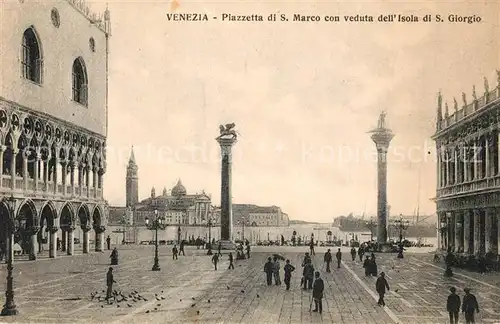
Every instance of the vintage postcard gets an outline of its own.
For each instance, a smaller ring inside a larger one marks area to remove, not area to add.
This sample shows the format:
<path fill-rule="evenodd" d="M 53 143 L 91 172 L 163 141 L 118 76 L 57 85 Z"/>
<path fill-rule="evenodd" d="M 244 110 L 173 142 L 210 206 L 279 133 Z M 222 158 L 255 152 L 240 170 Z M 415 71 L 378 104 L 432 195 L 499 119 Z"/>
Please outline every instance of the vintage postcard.
<path fill-rule="evenodd" d="M 500 323 L 500 1 L 409 1 L 219 0 L 0 0 L 0 323 L 493 323 Z"/>

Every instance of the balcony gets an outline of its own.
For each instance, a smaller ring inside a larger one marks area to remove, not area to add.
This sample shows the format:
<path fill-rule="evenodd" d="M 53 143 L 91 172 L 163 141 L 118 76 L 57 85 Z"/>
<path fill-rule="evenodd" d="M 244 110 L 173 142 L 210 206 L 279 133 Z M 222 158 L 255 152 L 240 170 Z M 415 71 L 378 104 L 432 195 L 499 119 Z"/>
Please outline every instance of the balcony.
<path fill-rule="evenodd" d="M 443 187 L 437 190 L 437 198 L 445 198 L 460 195 L 464 195 L 474 193 L 480 193 L 488 191 L 496 190 L 500 190 L 500 175 L 495 175 L 497 176 L 479 179 L 471 181 L 464 182 Z"/>
<path fill-rule="evenodd" d="M 55 199 L 63 199 L 80 198 L 84 200 L 102 200 L 103 198 L 101 188 L 90 187 L 88 192 L 87 187 L 79 187 L 76 183 L 74 186 L 74 193 L 71 184 L 67 184 L 64 192 L 63 190 L 64 186 L 61 182 L 57 184 L 57 190 L 55 193 L 55 184 L 50 180 L 47 187 L 44 181 L 39 179 L 35 187 L 35 179 L 28 178 L 25 184 L 24 177 L 16 176 L 14 181 L 15 185 L 14 190 L 12 190 L 12 176 L 8 175 L 1 175 L 0 190 L 1 194 L 7 194 L 13 191 L 17 193 L 21 193 L 27 196 L 34 196 L 47 197 Z"/>

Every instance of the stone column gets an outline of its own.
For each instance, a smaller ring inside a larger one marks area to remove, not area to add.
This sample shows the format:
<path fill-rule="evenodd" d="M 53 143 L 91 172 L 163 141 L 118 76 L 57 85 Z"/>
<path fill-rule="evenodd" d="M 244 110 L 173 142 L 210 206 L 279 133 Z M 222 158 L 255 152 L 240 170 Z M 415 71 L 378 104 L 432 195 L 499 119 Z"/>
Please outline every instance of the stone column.
<path fill-rule="evenodd" d="M 6 146 L 4 145 L 0 145 L 0 187 L 3 187 L 3 178 L 2 178 L 4 170 L 3 169 L 3 161 L 4 153 L 6 149 Z"/>
<path fill-rule="evenodd" d="M 96 226 L 95 228 L 94 226 L 95 234 L 95 251 L 98 252 L 103 252 L 104 250 L 104 237 L 105 227 L 103 226 Z"/>
<path fill-rule="evenodd" d="M 66 195 L 67 187 L 67 164 L 64 160 L 62 163 L 61 161 L 61 167 L 62 173 L 61 177 L 62 183 L 62 195 L 64 196 Z"/>
<path fill-rule="evenodd" d="M 19 150 L 17 149 L 13 149 L 11 150 L 12 154 L 11 165 L 10 169 L 11 175 L 11 189 L 14 190 L 16 189 L 16 163 L 17 155 L 19 152 Z"/>
<path fill-rule="evenodd" d="M 461 232 L 463 228 L 462 223 L 461 216 L 462 218 L 461 212 L 457 211 L 456 210 L 453 214 L 455 230 L 455 236 L 454 251 L 457 252 L 461 251 L 463 249 L 462 232 Z"/>
<path fill-rule="evenodd" d="M 14 249 L 13 249 L 15 242 L 14 236 L 13 234 L 11 235 L 7 235 L 7 250 L 6 261 L 8 261 L 7 257 L 11 259 L 14 264 Z"/>
<path fill-rule="evenodd" d="M 23 168 L 22 177 L 23 175 L 23 190 L 27 190 L 28 188 L 28 159 L 29 151 L 28 149 L 24 149 L 22 152 Z"/>
<path fill-rule="evenodd" d="M 67 232 L 66 229 L 61 229 L 61 250 L 62 252 L 66 251 L 67 236 Z"/>
<path fill-rule="evenodd" d="M 484 160 L 485 166 L 485 173 L 484 177 L 490 177 L 491 173 L 490 166 L 491 168 L 490 159 L 490 145 L 489 134 L 486 135 L 484 144 L 485 156 L 485 162 Z"/>
<path fill-rule="evenodd" d="M 75 166 L 74 162 L 71 162 L 69 166 L 70 168 L 70 179 L 71 191 L 71 195 L 74 196 L 76 195 L 75 188 Z"/>
<path fill-rule="evenodd" d="M 37 192 L 38 192 L 39 188 L 39 181 L 38 183 L 39 177 L 39 163 L 41 158 L 41 154 L 37 152 L 35 156 L 34 167 L 34 191 Z"/>
<path fill-rule="evenodd" d="M 455 148 L 453 149 L 454 161 L 454 183 L 457 184 L 459 183 L 459 168 L 458 159 L 457 148 Z"/>
<path fill-rule="evenodd" d="M 474 171 L 474 175 L 473 180 L 478 180 L 480 177 L 480 172 L 479 174 L 480 168 L 480 164 L 478 160 L 479 156 L 478 152 L 479 148 L 479 147 L 476 140 L 473 145 L 473 159 Z"/>
<path fill-rule="evenodd" d="M 85 170 L 86 170 L 85 174 L 85 178 L 86 194 L 87 197 L 90 197 L 90 174 L 91 170 L 90 166 L 86 166 Z"/>
<path fill-rule="evenodd" d="M 480 224 L 481 212 L 478 208 L 473 210 L 474 236 L 474 249 L 473 253 L 476 255 L 479 255 L 481 246 L 480 228 Z"/>
<path fill-rule="evenodd" d="M 387 153 L 390 143 L 394 136 L 391 130 L 387 129 L 384 124 L 385 118 L 383 121 L 379 120 L 379 128 L 373 130 L 371 138 L 375 144 L 377 149 L 377 164 L 378 186 L 377 209 L 377 217 L 378 221 L 377 228 L 377 242 L 384 244 L 387 242 L 387 219 L 388 215 L 387 204 Z"/>
<path fill-rule="evenodd" d="M 222 168 L 221 169 L 221 241 L 221 245 L 223 245 L 227 248 L 232 249 L 234 245 L 231 241 L 232 235 L 232 204 L 231 183 L 232 151 L 232 147 L 236 142 L 236 137 L 230 135 L 226 136 L 221 136 L 216 139 L 221 147 Z"/>
<path fill-rule="evenodd" d="M 464 253 L 469 254 L 472 252 L 469 247 L 470 247 L 470 239 L 471 241 L 470 232 L 470 224 L 471 226 L 470 219 L 470 212 L 471 211 L 467 210 L 463 213 L 463 220 L 464 240 Z"/>
<path fill-rule="evenodd" d="M 83 180 L 83 168 L 80 164 L 78 167 L 78 183 L 79 191 L 78 195 L 81 196 L 82 196 L 82 188 L 83 188 L 82 184 Z"/>
<path fill-rule="evenodd" d="M 55 160 L 53 178 L 52 176 L 54 187 L 54 193 L 57 194 L 58 190 L 58 167 L 60 162 L 59 161 L 59 148 L 56 148 L 56 153 L 54 159 Z"/>
<path fill-rule="evenodd" d="M 67 255 L 73 255 L 74 253 L 74 230 L 75 228 L 71 226 L 67 228 Z"/>
<path fill-rule="evenodd" d="M 36 260 L 37 256 L 38 244 L 38 231 L 41 229 L 38 227 L 32 227 L 30 230 L 30 245 L 29 256 L 29 260 Z"/>
<path fill-rule="evenodd" d="M 98 179 L 98 169 L 97 167 L 93 167 L 92 172 L 93 170 L 93 176 L 92 181 L 93 179 L 93 184 L 92 186 L 94 190 L 93 193 L 93 198 L 97 198 Z"/>
<path fill-rule="evenodd" d="M 57 236 L 58 228 L 56 227 L 51 227 L 53 228 L 49 228 L 50 237 L 49 238 L 49 257 L 52 258 L 56 258 L 57 254 Z"/>
<path fill-rule="evenodd" d="M 449 151 L 450 150 L 446 149 L 445 154 L 445 186 L 447 186 L 451 184 L 450 169 L 450 160 Z"/>
<path fill-rule="evenodd" d="M 47 160 L 43 162 L 44 164 L 44 189 L 47 193 L 49 190 L 49 162 L 51 158 L 51 157 L 49 154 L 47 157 Z"/>
<path fill-rule="evenodd" d="M 90 247 L 89 232 L 91 228 L 90 226 L 82 226 L 83 236 L 83 253 L 89 253 Z"/>
<path fill-rule="evenodd" d="M 493 252 L 493 247 L 492 228 L 492 223 L 494 215 L 493 210 L 489 208 L 488 207 L 485 211 L 485 251 L 486 253 Z"/>
<path fill-rule="evenodd" d="M 463 162 L 463 168 L 464 172 L 463 177 L 463 182 L 467 182 L 469 177 L 468 162 L 468 152 L 467 150 L 468 148 L 466 143 L 462 149 L 463 159 L 462 164 Z"/>

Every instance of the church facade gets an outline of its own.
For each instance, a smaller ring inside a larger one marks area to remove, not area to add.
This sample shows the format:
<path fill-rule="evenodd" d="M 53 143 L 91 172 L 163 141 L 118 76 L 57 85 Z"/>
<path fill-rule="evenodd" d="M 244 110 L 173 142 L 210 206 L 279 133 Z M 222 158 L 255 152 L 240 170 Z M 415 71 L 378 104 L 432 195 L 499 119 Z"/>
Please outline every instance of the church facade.
<path fill-rule="evenodd" d="M 495 256 L 499 253 L 500 229 L 500 71 L 498 77 L 497 83 L 491 90 L 487 78 L 484 79 L 484 90 L 477 94 L 474 86 L 472 92 L 472 99 L 468 101 L 464 92 L 461 105 L 454 98 L 451 112 L 447 103 L 443 107 L 441 93 L 438 99 L 436 132 L 433 138 L 436 143 L 437 153 L 437 188 L 436 199 L 439 229 L 440 249 L 478 256 L 491 255 Z"/>
<path fill-rule="evenodd" d="M 44 244 L 48 242 L 50 258 L 56 257 L 57 238 L 62 238 L 62 250 L 71 256 L 74 252 L 74 230 L 79 227 L 83 232 L 83 252 L 88 253 L 90 249 L 91 234 L 95 234 L 95 251 L 103 250 L 103 239 L 107 218 L 107 204 L 103 197 L 103 180 L 106 169 L 107 110 L 108 100 L 108 43 L 111 32 L 109 10 L 100 15 L 92 13 L 83 1 L 67 0 L 51 1 L 9 1 L 1 4 L 2 27 L 0 38 L 2 75 L 0 85 L 0 244 L 14 242 L 24 244 L 32 260 L 36 259 Z M 16 233 L 6 233 L 8 223 L 15 224 Z"/>

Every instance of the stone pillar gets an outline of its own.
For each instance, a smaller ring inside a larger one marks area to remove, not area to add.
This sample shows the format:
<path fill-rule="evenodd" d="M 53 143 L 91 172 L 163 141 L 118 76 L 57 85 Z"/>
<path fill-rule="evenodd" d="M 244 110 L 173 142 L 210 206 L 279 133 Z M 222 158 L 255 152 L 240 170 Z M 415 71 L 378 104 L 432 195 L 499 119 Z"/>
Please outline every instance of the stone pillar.
<path fill-rule="evenodd" d="M 493 252 L 493 247 L 492 228 L 492 223 L 494 215 L 494 213 L 492 209 L 488 208 L 485 211 L 485 251 L 486 253 Z"/>
<path fill-rule="evenodd" d="M 36 260 L 37 256 L 38 244 L 38 231 L 40 230 L 39 227 L 32 227 L 30 231 L 30 245 L 29 256 L 29 260 Z"/>
<path fill-rule="evenodd" d="M 453 149 L 454 161 L 454 183 L 457 184 L 459 183 L 459 168 L 458 159 L 457 148 L 455 148 Z"/>
<path fill-rule="evenodd" d="M 6 149 L 6 146 L 4 145 L 0 145 L 0 187 L 4 186 L 3 185 L 3 180 L 2 176 L 4 171 L 3 168 L 3 161 L 4 153 Z"/>
<path fill-rule="evenodd" d="M 90 226 L 82 226 L 83 236 L 83 253 L 89 253 L 90 247 L 89 232 L 91 228 Z"/>
<path fill-rule="evenodd" d="M 485 138 L 484 146 L 485 154 L 485 162 L 484 160 L 485 166 L 485 173 L 484 177 L 490 177 L 491 173 L 490 166 L 491 168 L 490 159 L 490 142 L 489 137 L 488 139 L 489 133 Z"/>
<path fill-rule="evenodd" d="M 471 241 L 470 232 L 470 228 L 471 224 L 470 220 L 470 212 L 471 211 L 467 210 L 463 213 L 463 220 L 464 240 L 464 253 L 469 254 L 472 252 L 469 247 L 470 247 L 470 239 Z"/>
<path fill-rule="evenodd" d="M 49 190 L 49 162 L 51 158 L 51 157 L 49 154 L 47 157 L 47 160 L 43 162 L 44 164 L 44 189 L 47 193 Z"/>
<path fill-rule="evenodd" d="M 461 251 L 463 249 L 463 245 L 462 234 L 463 226 L 461 218 L 462 216 L 461 212 L 457 211 L 456 210 L 453 214 L 455 230 L 455 236 L 454 251 L 457 252 Z"/>
<path fill-rule="evenodd" d="M 50 237 L 49 238 L 49 257 L 52 258 L 56 258 L 57 254 L 57 236 L 58 228 L 56 227 L 51 227 L 53 228 L 49 228 Z"/>
<path fill-rule="evenodd" d="M 67 163 L 63 161 L 62 163 L 61 161 L 61 167 L 62 173 L 61 177 L 62 183 L 62 195 L 64 196 L 66 195 L 67 187 Z"/>
<path fill-rule="evenodd" d="M 478 152 L 479 148 L 479 147 L 476 140 L 473 145 L 473 157 L 474 173 L 473 180 L 478 180 L 480 177 L 479 173 L 480 169 L 480 165 L 478 160 L 479 156 Z"/>
<path fill-rule="evenodd" d="M 39 189 L 39 165 L 41 157 L 41 154 L 37 152 L 35 156 L 34 167 L 34 190 L 36 193 Z"/>
<path fill-rule="evenodd" d="M 79 196 L 82 196 L 82 188 L 83 188 L 82 184 L 83 180 L 83 168 L 80 164 L 78 167 L 78 178 Z"/>
<path fill-rule="evenodd" d="M 221 147 L 222 168 L 221 169 L 221 241 L 221 245 L 224 245 L 231 250 L 234 245 L 231 241 L 232 235 L 232 204 L 231 183 L 232 177 L 231 173 L 232 161 L 232 147 L 236 142 L 236 137 L 230 136 L 222 136 L 222 135 L 216 139 Z"/>
<path fill-rule="evenodd" d="M 54 171 L 52 179 L 53 179 L 54 189 L 54 193 L 57 194 L 58 190 L 58 175 L 59 157 L 59 152 L 57 147 L 56 149 L 56 153 L 54 158 L 55 160 L 54 167 Z"/>
<path fill-rule="evenodd" d="M 464 172 L 463 177 L 463 182 L 467 182 L 469 177 L 468 162 L 468 148 L 466 143 L 462 149 L 463 159 L 462 164 L 463 162 L 463 168 Z"/>
<path fill-rule="evenodd" d="M 96 226 L 95 228 L 94 226 L 95 234 L 95 251 L 98 252 L 103 252 L 104 250 L 104 237 L 105 227 L 103 226 Z"/>
<path fill-rule="evenodd" d="M 71 162 L 69 166 L 70 168 L 70 179 L 71 191 L 71 195 L 74 196 L 76 195 L 75 188 L 75 166 L 74 162 Z"/>
<path fill-rule="evenodd" d="M 23 190 L 27 190 L 28 186 L 28 159 L 29 151 L 28 149 L 24 149 L 22 153 L 23 167 L 22 175 L 23 177 Z"/>
<path fill-rule="evenodd" d="M 14 264 L 14 247 L 15 241 L 13 233 L 12 235 L 7 235 L 7 253 L 6 257 L 10 258 Z M 5 260 L 8 261 L 8 259 Z"/>
<path fill-rule="evenodd" d="M 74 227 L 68 227 L 67 230 L 67 255 L 73 255 L 74 253 Z"/>
<path fill-rule="evenodd" d="M 93 198 L 97 198 L 97 194 L 98 180 L 98 169 L 97 167 L 93 167 L 92 172 L 93 170 L 93 176 L 92 181 L 93 179 L 93 184 L 92 186 L 94 191 L 93 194 Z"/>
<path fill-rule="evenodd" d="M 90 197 L 90 174 L 91 170 L 90 166 L 86 166 L 85 170 L 85 177 L 86 195 L 88 197 Z"/>
<path fill-rule="evenodd" d="M 473 212 L 474 233 L 474 248 L 473 252 L 475 255 L 479 255 L 481 246 L 480 228 L 480 224 L 481 212 L 479 209 L 474 209 Z"/>
<path fill-rule="evenodd" d="M 387 219 L 388 215 L 387 204 L 387 152 L 391 141 L 394 135 L 389 129 L 384 128 L 384 125 L 379 125 L 379 127 L 373 131 L 371 138 L 376 145 L 378 162 L 377 164 L 378 184 L 377 214 L 378 223 L 377 226 L 377 242 L 384 244 L 387 242 Z"/>
<path fill-rule="evenodd" d="M 62 252 L 66 251 L 67 236 L 67 232 L 66 229 L 61 229 L 61 250 Z"/>
<path fill-rule="evenodd" d="M 11 189 L 14 190 L 16 189 L 16 163 L 17 155 L 19 152 L 19 150 L 17 149 L 12 149 L 12 156 L 10 169 L 11 175 Z"/>

